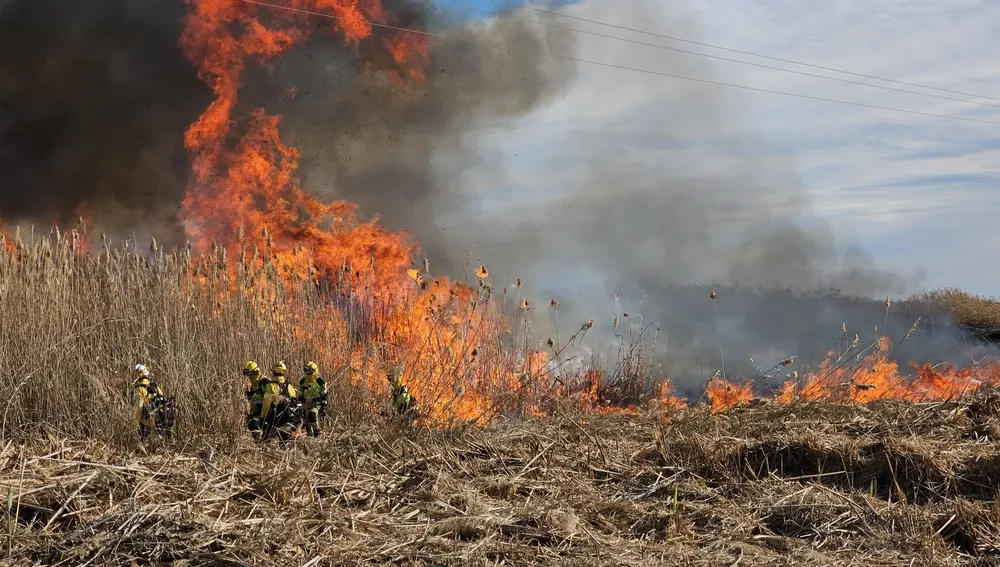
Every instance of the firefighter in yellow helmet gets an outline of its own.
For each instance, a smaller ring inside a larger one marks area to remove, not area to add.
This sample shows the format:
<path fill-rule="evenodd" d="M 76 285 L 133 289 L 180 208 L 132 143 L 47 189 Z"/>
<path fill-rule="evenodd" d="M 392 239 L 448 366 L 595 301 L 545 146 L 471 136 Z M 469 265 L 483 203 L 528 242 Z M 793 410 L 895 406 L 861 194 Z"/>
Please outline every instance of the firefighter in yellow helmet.
<path fill-rule="evenodd" d="M 262 440 L 263 430 L 263 424 L 261 418 L 261 412 L 263 404 L 264 396 L 263 386 L 268 380 L 261 372 L 258 364 L 252 360 L 248 360 L 244 366 L 242 372 L 249 382 L 248 388 L 245 392 L 246 397 L 250 405 L 250 409 L 247 416 L 246 424 L 254 439 L 258 441 Z"/>
<path fill-rule="evenodd" d="M 301 421 L 301 402 L 298 398 L 295 388 L 287 382 L 286 377 L 288 369 L 283 361 L 279 361 L 273 367 L 272 371 L 273 375 L 263 386 L 263 403 L 260 416 L 264 426 L 264 433 L 263 438 L 266 440 L 276 436 L 284 443 L 297 429 Z"/>
<path fill-rule="evenodd" d="M 306 433 L 312 437 L 318 437 L 320 433 L 319 419 L 326 414 L 328 393 L 325 380 L 319 376 L 318 365 L 312 361 L 308 361 L 303 368 L 304 377 L 299 381 L 299 392 L 304 403 Z"/>
<path fill-rule="evenodd" d="M 165 397 L 161 388 L 151 380 L 149 369 L 143 364 L 136 364 L 133 369 L 133 388 L 136 398 L 136 417 L 139 428 L 139 436 L 141 441 L 146 441 L 150 433 L 155 430 L 158 436 L 169 441 L 172 434 L 174 422 L 173 400 Z"/>
<path fill-rule="evenodd" d="M 412 419 L 417 416 L 419 409 L 416 398 L 410 393 L 407 386 L 402 383 L 402 368 L 396 365 L 386 373 L 392 389 L 391 397 L 392 408 L 396 416 Z"/>

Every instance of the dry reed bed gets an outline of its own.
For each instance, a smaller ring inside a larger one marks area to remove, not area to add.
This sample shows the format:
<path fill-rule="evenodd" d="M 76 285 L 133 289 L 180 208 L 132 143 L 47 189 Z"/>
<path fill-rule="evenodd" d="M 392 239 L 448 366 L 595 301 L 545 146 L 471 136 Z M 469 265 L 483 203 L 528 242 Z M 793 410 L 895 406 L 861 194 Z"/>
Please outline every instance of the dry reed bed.
<path fill-rule="evenodd" d="M 21 446 L 9 441 L 0 451 L 0 488 L 12 495 L 5 549 L 10 564 L 116 565 L 149 564 L 200 565 L 554 565 L 764 565 L 992 565 L 1000 558 L 1000 516 L 994 504 L 1000 459 L 995 440 L 984 439 L 1000 414 L 1000 396 L 985 391 L 966 401 L 917 405 L 900 402 L 848 407 L 816 404 L 782 407 L 766 403 L 716 416 L 696 407 L 663 422 L 651 416 L 563 417 L 447 433 L 331 424 L 330 435 L 285 449 L 202 439 L 155 452 L 123 451 L 99 442 L 42 438 Z"/>

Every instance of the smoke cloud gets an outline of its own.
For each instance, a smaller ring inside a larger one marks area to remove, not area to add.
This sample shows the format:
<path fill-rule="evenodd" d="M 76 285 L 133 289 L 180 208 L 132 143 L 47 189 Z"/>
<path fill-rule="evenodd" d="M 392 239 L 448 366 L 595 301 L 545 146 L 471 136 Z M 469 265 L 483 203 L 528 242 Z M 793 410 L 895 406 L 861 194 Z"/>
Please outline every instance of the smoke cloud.
<path fill-rule="evenodd" d="M 591 317 L 597 322 L 587 347 L 570 349 L 568 354 L 615 353 L 615 345 L 645 328 L 645 337 L 657 335 L 665 371 L 681 389 L 695 389 L 723 365 L 722 353 L 729 357 L 727 374 L 754 374 L 746 359 L 769 366 L 792 354 L 813 366 L 831 350 L 843 351 L 857 333 L 862 349 L 884 332 L 899 341 L 919 314 L 899 309 L 899 296 L 917 289 L 923 276 L 880 269 L 863 249 L 842 239 L 834 227 L 813 216 L 807 188 L 796 176 L 794 160 L 770 158 L 755 149 L 762 142 L 733 137 L 729 124 L 745 119 L 742 99 L 716 88 L 612 72 L 567 86 L 583 69 L 567 67 L 564 60 L 536 56 L 540 49 L 568 56 L 579 52 L 565 29 L 525 23 L 522 18 L 543 20 L 538 13 L 522 12 L 472 33 L 515 47 L 508 54 L 483 45 L 461 51 L 456 42 L 436 45 L 434 67 L 442 69 L 432 87 L 415 97 L 373 102 L 352 97 L 352 102 L 391 109 L 382 116 L 352 108 L 344 113 L 376 120 L 378 126 L 342 131 L 343 117 L 309 130 L 309 155 L 337 141 L 336 160 L 322 159 L 308 168 L 309 187 L 360 202 L 393 226 L 412 230 L 438 271 L 460 276 L 481 262 L 489 266 L 495 282 L 523 278 L 542 318 L 541 333 L 556 336 L 554 313 L 545 308 L 550 297 L 557 298 L 563 339 Z M 560 109 L 560 95 L 574 96 L 577 105 L 592 109 L 584 123 L 565 126 L 564 134 L 546 137 L 539 165 L 528 180 L 510 178 L 503 159 L 490 159 L 483 147 L 490 139 L 490 120 L 515 129 L 518 118 L 547 100 Z M 605 42 L 581 57 L 720 80 L 705 61 Z M 925 325 L 892 352 L 897 360 L 939 360 L 953 354 L 965 337 L 946 319 L 925 320 Z M 678 16 L 675 30 L 657 30 L 693 38 L 698 24 Z M 657 89 L 656 106 L 629 103 L 642 88 Z M 632 1 L 626 10 L 640 20 L 644 8 L 663 10 L 662 4 Z M 528 185 L 520 204 L 505 202 L 504 186 L 512 192 L 520 185 Z M 616 21 L 613 14 L 586 14 L 595 20 Z M 889 294 L 896 303 L 886 314 L 883 298 Z M 708 294 L 716 285 L 722 293 L 714 304 Z M 492 195 L 494 202 L 482 199 L 479 190 Z M 621 122 L 600 121 L 609 114 Z M 307 115 L 322 115 L 314 105 Z"/>
<path fill-rule="evenodd" d="M 283 115 L 282 139 L 301 150 L 300 172 L 305 188 L 325 199 L 349 199 L 391 228 L 409 230 L 429 257 L 434 272 L 462 277 L 467 256 L 489 266 L 496 284 L 522 277 L 539 305 L 558 297 L 563 338 L 589 318 L 597 322 L 590 349 L 606 351 L 616 342 L 613 317 L 629 311 L 624 328 L 659 325 L 666 372 L 680 378 L 681 387 L 699 385 L 719 367 L 719 332 L 729 371 L 745 372 L 738 363 L 753 355 L 761 364 L 794 354 L 806 361 L 820 359 L 839 337 L 842 321 L 864 337 L 886 322 L 880 302 L 847 298 L 896 295 L 914 287 L 920 279 L 879 270 L 862 250 L 841 244 L 832 228 L 809 217 L 811 202 L 791 163 L 762 157 L 751 142 L 731 137 L 726 123 L 743 119 L 740 99 L 709 88 L 629 75 L 602 75 L 604 81 L 577 83 L 582 66 L 547 54 L 580 55 L 579 37 L 568 31 L 523 20 L 556 21 L 531 11 L 502 16 L 487 22 L 457 24 L 429 2 L 383 1 L 396 26 L 410 24 L 448 36 L 433 40 L 425 83 L 401 90 L 366 64 L 386 60 L 379 29 L 358 48 L 347 48 L 327 31 L 332 22 L 316 17 L 317 34 L 265 67 L 248 68 L 239 104 Z M 0 3 L 0 215 L 6 221 L 37 220 L 71 223 L 84 210 L 103 228 L 179 243 L 184 236 L 175 216 L 186 188 L 190 164 L 182 134 L 213 99 L 177 46 L 184 3 L 134 0 L 7 0 Z M 493 132 L 513 129 L 546 107 L 559 107 L 569 95 L 593 109 L 590 123 L 570 122 L 546 139 L 557 145 L 558 161 L 542 154 L 534 171 L 514 177 L 490 143 Z M 589 58 L 682 73 L 705 72 L 707 62 L 615 44 Z M 947 354 L 959 335 L 940 331 L 915 337 L 896 353 L 901 357 L 924 358 Z M 664 11 L 662 3 L 632 1 L 613 9 L 640 19 L 644 10 Z M 657 105 L 629 105 L 642 87 L 660 89 Z M 890 310 L 888 332 L 901 337 L 912 319 Z M 678 14 L 678 35 L 693 37 L 698 25 Z M 608 115 L 633 126 L 628 132 L 607 122 Z M 707 294 L 715 285 L 724 287 L 714 306 Z M 542 317 L 542 332 L 554 333 L 553 320 Z M 616 20 L 611 14 L 589 14 L 597 20 Z M 831 298 L 826 289 L 838 288 L 844 296 Z M 793 291 L 759 291 L 774 286 Z"/>
<path fill-rule="evenodd" d="M 72 226 L 82 213 L 103 227 L 154 235 L 164 240 L 182 238 L 174 216 L 183 193 L 190 160 L 183 145 L 183 131 L 211 100 L 211 94 L 176 48 L 184 6 L 181 2 L 39 0 L 0 2 L 0 177 L 0 215 L 7 222 L 57 223 Z"/>

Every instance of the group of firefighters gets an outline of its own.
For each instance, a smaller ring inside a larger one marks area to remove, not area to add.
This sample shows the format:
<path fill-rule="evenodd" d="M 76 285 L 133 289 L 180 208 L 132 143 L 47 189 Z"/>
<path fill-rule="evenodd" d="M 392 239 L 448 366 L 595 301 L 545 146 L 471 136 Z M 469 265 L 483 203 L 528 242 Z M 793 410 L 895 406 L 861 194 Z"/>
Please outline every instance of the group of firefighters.
<path fill-rule="evenodd" d="M 310 437 L 319 437 L 321 420 L 326 414 L 328 398 L 327 382 L 320 376 L 318 364 L 310 360 L 303 365 L 303 377 L 299 380 L 297 388 L 287 381 L 288 368 L 282 360 L 272 366 L 270 377 L 264 375 L 256 361 L 250 360 L 243 365 L 242 374 L 250 381 L 244 394 L 250 406 L 245 425 L 256 441 L 266 441 L 277 437 L 283 443 L 299 432 L 304 420 L 305 432 Z M 137 364 L 133 370 L 133 386 L 137 401 L 137 417 L 140 440 L 145 441 L 154 430 L 163 439 L 170 439 L 174 426 L 174 413 L 173 398 L 166 398 L 160 385 L 152 381 L 149 370 L 144 364 Z M 391 388 L 392 411 L 395 415 L 405 418 L 415 417 L 419 411 L 416 400 L 403 383 L 401 370 L 397 367 L 386 372 Z"/>

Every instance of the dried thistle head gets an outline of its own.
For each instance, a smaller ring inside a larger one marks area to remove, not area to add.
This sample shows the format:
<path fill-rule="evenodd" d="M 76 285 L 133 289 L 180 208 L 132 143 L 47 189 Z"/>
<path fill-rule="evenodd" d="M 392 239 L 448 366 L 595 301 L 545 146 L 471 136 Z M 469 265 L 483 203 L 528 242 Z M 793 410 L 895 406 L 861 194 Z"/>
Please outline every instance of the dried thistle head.
<path fill-rule="evenodd" d="M 523 298 L 521 301 L 520 308 L 526 311 L 529 307 L 529 302 L 527 298 Z"/>
<path fill-rule="evenodd" d="M 712 300 L 716 300 L 717 298 L 717 289 L 713 289 L 710 295 L 710 299 Z"/>
<path fill-rule="evenodd" d="M 556 309 L 558 306 L 558 301 L 553 298 L 550 302 L 550 304 L 551 308 Z"/>
<path fill-rule="evenodd" d="M 517 278 L 514 286 L 519 288 L 522 286 L 522 282 L 520 278 Z"/>
<path fill-rule="evenodd" d="M 476 273 L 477 277 L 481 279 L 487 278 L 489 274 L 487 268 L 483 265 L 481 265 L 477 268 Z"/>

